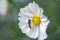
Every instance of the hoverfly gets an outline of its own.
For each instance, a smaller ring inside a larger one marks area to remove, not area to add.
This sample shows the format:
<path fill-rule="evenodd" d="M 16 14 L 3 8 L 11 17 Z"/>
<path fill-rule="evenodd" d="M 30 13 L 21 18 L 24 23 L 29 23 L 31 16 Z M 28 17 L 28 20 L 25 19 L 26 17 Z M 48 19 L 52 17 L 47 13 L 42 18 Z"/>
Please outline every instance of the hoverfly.
<path fill-rule="evenodd" d="M 29 28 L 31 28 L 31 20 L 29 18 L 28 23 Z"/>

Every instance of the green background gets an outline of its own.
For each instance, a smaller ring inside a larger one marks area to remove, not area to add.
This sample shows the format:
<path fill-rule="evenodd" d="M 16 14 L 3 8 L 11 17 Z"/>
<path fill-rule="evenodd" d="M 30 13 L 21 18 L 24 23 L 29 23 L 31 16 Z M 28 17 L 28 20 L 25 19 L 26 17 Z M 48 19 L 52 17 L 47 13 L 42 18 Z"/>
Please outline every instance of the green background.
<path fill-rule="evenodd" d="M 28 37 L 24 34 L 23 34 L 19 28 L 18 23 L 18 14 L 20 10 L 20 8 L 22 8 L 26 6 L 27 4 L 28 6 L 28 3 L 35 1 L 38 5 L 44 9 L 44 15 L 46 15 L 50 21 L 50 22 L 47 29 L 48 38 L 45 40 L 60 40 L 60 0 L 7 0 L 8 2 L 8 11 L 6 16 L 0 17 L 0 40 L 39 40 L 37 39 L 32 39 Z"/>

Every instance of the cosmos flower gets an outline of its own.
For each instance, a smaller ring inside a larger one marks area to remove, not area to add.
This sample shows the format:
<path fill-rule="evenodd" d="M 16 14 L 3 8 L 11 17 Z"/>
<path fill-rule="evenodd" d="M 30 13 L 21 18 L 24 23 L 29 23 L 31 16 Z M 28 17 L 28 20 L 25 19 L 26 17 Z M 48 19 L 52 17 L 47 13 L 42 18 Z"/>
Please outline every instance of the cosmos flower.
<path fill-rule="evenodd" d="M 37 4 L 33 1 L 33 3 L 29 3 L 28 6 L 25 7 L 20 9 L 20 11 L 18 15 L 19 17 L 18 16 L 19 23 L 18 23 L 20 30 L 21 28 L 22 33 L 23 33 L 27 34 L 25 35 L 31 38 L 35 38 L 34 39 L 38 38 L 38 40 L 43 40 L 47 38 L 48 37 L 46 32 L 47 28 L 48 25 L 50 21 L 49 21 L 45 15 L 43 15 L 43 8 L 39 8 L 39 5 Z"/>
<path fill-rule="evenodd" d="M 6 14 L 7 10 L 8 4 L 7 0 L 0 0 L 0 16 L 4 16 Z"/>

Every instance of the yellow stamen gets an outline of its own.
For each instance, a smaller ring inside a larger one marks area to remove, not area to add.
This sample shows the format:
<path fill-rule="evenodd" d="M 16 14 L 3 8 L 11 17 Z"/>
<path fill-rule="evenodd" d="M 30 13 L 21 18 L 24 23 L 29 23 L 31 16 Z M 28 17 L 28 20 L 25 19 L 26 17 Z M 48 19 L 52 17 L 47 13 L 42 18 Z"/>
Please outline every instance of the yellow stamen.
<path fill-rule="evenodd" d="M 41 21 L 39 16 L 37 15 L 33 15 L 32 18 L 32 20 L 31 20 L 33 24 L 38 25 L 39 25 Z"/>

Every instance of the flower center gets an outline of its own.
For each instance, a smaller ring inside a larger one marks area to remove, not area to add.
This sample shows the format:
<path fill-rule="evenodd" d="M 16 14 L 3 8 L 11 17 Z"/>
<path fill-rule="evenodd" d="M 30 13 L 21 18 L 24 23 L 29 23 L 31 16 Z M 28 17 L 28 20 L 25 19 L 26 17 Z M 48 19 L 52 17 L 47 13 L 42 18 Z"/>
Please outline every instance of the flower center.
<path fill-rule="evenodd" d="M 33 24 L 38 25 L 39 25 L 41 21 L 39 16 L 37 15 L 33 15 L 32 18 L 32 20 L 31 20 Z"/>

